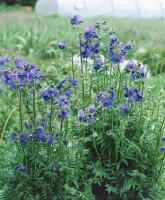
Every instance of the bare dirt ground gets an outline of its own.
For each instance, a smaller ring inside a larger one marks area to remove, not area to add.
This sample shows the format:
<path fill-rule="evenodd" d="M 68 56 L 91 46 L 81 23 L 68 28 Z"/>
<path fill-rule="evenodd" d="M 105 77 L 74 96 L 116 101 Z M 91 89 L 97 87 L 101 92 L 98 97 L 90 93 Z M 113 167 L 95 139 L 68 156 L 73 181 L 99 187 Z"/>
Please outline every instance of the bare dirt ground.
<path fill-rule="evenodd" d="M 7 22 L 12 21 L 13 23 L 16 22 L 27 22 L 30 18 L 30 13 L 28 13 L 24 11 L 11 11 L 13 12 L 8 12 L 0 14 L 0 25 L 5 24 Z"/>

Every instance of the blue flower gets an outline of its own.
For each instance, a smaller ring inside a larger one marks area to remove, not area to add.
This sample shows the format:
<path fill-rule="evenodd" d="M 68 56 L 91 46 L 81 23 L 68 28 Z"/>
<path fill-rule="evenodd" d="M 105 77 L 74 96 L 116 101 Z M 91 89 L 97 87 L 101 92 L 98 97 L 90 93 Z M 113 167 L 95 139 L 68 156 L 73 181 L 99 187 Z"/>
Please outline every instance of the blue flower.
<path fill-rule="evenodd" d="M 161 152 L 165 152 L 165 146 L 163 147 L 161 147 L 160 150 Z"/>
<path fill-rule="evenodd" d="M 89 110 L 91 113 L 95 113 L 96 111 L 96 109 L 95 104 L 91 104 L 89 107 Z"/>
<path fill-rule="evenodd" d="M 31 134 L 28 136 L 28 140 L 32 140 L 33 139 L 33 135 Z"/>
<path fill-rule="evenodd" d="M 14 170 L 17 170 L 21 172 L 25 172 L 26 171 L 26 167 L 25 166 L 21 166 L 18 165 L 14 166 Z"/>
<path fill-rule="evenodd" d="M 123 104 L 120 105 L 120 109 L 122 110 L 124 114 L 128 114 L 129 113 L 128 106 L 128 105 L 123 103 Z"/>
<path fill-rule="evenodd" d="M 11 141 L 15 139 L 18 135 L 17 133 L 13 131 L 9 136 L 9 141 Z"/>
<path fill-rule="evenodd" d="M 97 35 L 95 31 L 96 27 L 93 25 L 89 25 L 85 28 L 84 32 L 84 36 L 86 40 L 93 38 L 99 38 L 98 33 Z"/>
<path fill-rule="evenodd" d="M 59 165 L 56 163 L 54 164 L 53 164 L 51 168 L 52 168 L 52 170 L 58 169 Z"/>
<path fill-rule="evenodd" d="M 165 135 L 162 139 L 162 142 L 165 143 Z"/>
<path fill-rule="evenodd" d="M 22 144 L 26 144 L 27 142 L 27 136 L 22 132 L 21 132 L 17 135 L 19 136 L 19 140 Z"/>
<path fill-rule="evenodd" d="M 104 108 L 105 109 L 110 108 L 112 105 L 112 98 L 111 100 L 110 96 L 109 96 L 105 98 L 100 100 L 100 106 Z"/>
<path fill-rule="evenodd" d="M 101 67 L 102 69 L 102 67 L 104 63 L 101 59 L 96 59 L 96 62 L 94 66 L 94 68 L 97 72 Z"/>
<path fill-rule="evenodd" d="M 21 172 L 25 172 L 26 171 L 26 167 L 25 166 L 21 166 L 20 170 Z"/>
<path fill-rule="evenodd" d="M 119 64 L 123 62 L 126 54 L 126 51 L 131 49 L 131 45 L 129 44 L 123 45 L 123 43 L 118 40 L 115 36 L 111 34 L 110 39 L 110 45 L 108 49 L 108 54 L 111 59 L 111 62 L 114 64 Z"/>
<path fill-rule="evenodd" d="M 94 118 L 96 115 L 96 109 L 95 104 L 91 104 L 88 108 L 82 109 L 78 111 L 78 120 L 84 122 L 88 122 L 89 125 L 93 123 L 94 122 Z"/>
<path fill-rule="evenodd" d="M 62 107 L 68 108 L 68 104 L 66 99 L 62 97 L 60 97 L 60 100 L 58 104 L 61 108 Z"/>
<path fill-rule="evenodd" d="M 69 143 L 70 142 L 66 140 L 62 143 L 67 146 Z"/>
<path fill-rule="evenodd" d="M 101 91 L 102 92 L 99 92 L 97 96 L 97 100 L 100 101 L 104 96 L 105 98 L 106 93 Z"/>
<path fill-rule="evenodd" d="M 94 115 L 88 115 L 87 117 L 87 121 L 89 125 L 93 123 L 94 121 Z"/>
<path fill-rule="evenodd" d="M 18 166 L 17 164 L 15 167 L 14 165 L 14 170 L 16 170 L 20 168 L 19 164 Z"/>
<path fill-rule="evenodd" d="M 57 84 L 56 89 L 59 90 L 61 89 L 64 84 L 64 83 L 68 80 L 64 79 L 62 81 Z M 57 90 L 56 92 L 58 93 Z"/>
<path fill-rule="evenodd" d="M 48 144 L 51 144 L 49 145 L 54 144 L 54 138 L 52 134 L 51 134 L 47 136 L 48 142 Z"/>
<path fill-rule="evenodd" d="M 45 134 L 43 129 L 41 128 L 36 128 L 36 132 L 34 132 L 34 133 L 36 140 L 43 142 L 45 141 Z"/>
<path fill-rule="evenodd" d="M 70 78 L 69 81 L 72 87 L 76 87 L 76 86 L 78 82 L 76 79 L 72 78 Z"/>
<path fill-rule="evenodd" d="M 83 58 L 93 58 L 95 54 L 98 54 L 99 53 L 99 49 L 100 45 L 99 43 L 88 43 L 87 41 L 85 42 L 81 42 L 81 54 Z"/>
<path fill-rule="evenodd" d="M 83 109 L 81 110 L 79 110 L 78 113 L 78 120 L 80 121 L 84 121 L 86 115 L 86 111 Z M 85 121 L 86 121 L 86 120 L 85 119 Z"/>
<path fill-rule="evenodd" d="M 80 15 L 74 15 L 74 16 L 70 18 L 70 24 L 73 25 L 77 25 L 83 22 L 82 21 L 82 20 Z"/>
<path fill-rule="evenodd" d="M 102 108 L 107 109 L 111 107 L 113 102 L 115 98 L 115 93 L 113 89 L 114 88 L 110 89 L 109 93 L 111 94 L 107 96 L 108 95 L 104 92 L 100 92 L 97 97 L 101 107 L 104 107 Z"/>
<path fill-rule="evenodd" d="M 141 101 L 143 97 L 142 93 L 135 88 L 132 88 L 128 89 L 127 87 L 123 89 L 125 90 L 124 96 L 130 100 L 132 102 L 140 102 Z"/>
<path fill-rule="evenodd" d="M 44 118 L 40 118 L 40 123 L 42 127 L 45 127 L 46 126 L 46 122 Z"/>
<path fill-rule="evenodd" d="M 71 91 L 70 90 L 66 90 L 65 89 L 64 94 L 68 100 L 71 96 Z"/>
<path fill-rule="evenodd" d="M 64 118 L 68 116 L 69 112 L 66 110 L 62 110 L 62 111 L 58 113 L 58 117 L 60 118 Z"/>
<path fill-rule="evenodd" d="M 51 89 L 49 88 L 45 88 L 47 89 L 43 89 L 41 92 L 41 98 L 42 98 L 46 101 L 47 101 L 52 97 L 52 93 L 53 93 Z"/>
<path fill-rule="evenodd" d="M 26 120 L 24 123 L 24 126 L 28 129 L 30 127 L 28 122 Z"/>
<path fill-rule="evenodd" d="M 59 91 L 56 87 L 53 91 L 53 96 L 55 97 L 59 97 L 60 93 L 60 89 Z"/>
<path fill-rule="evenodd" d="M 65 44 L 61 43 L 58 43 L 59 50 L 60 49 L 64 49 L 65 48 Z"/>

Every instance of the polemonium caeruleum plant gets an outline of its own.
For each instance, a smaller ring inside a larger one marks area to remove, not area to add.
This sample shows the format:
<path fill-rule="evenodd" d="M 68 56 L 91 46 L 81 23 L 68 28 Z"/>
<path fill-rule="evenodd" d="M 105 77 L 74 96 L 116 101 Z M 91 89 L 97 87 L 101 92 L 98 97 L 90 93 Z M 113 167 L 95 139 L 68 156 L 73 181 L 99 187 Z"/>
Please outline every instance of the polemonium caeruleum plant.
<path fill-rule="evenodd" d="M 57 83 L 46 84 L 43 75 L 36 64 L 29 64 L 21 58 L 15 58 L 14 65 L 5 57 L 1 57 L 1 81 L 3 86 L 0 95 L 3 95 L 3 87 L 7 86 L 17 97 L 16 108 L 20 120 L 15 119 L 17 126 L 9 133 L 9 140 L 14 144 L 15 160 L 10 163 L 9 174 L 3 182 L 5 184 L 4 191 L 5 198 L 26 199 L 91 199 L 119 199 L 156 199 L 162 195 L 159 183 L 164 161 L 164 147 L 160 147 L 164 126 L 164 118 L 159 117 L 159 109 L 153 105 L 150 97 L 147 93 L 148 89 L 145 85 L 145 79 L 148 68 L 138 61 L 135 63 L 130 56 L 133 51 L 132 43 L 123 44 L 114 30 L 106 26 L 106 22 L 89 25 L 81 32 L 82 18 L 76 15 L 70 18 L 70 23 L 78 37 L 77 46 L 73 48 L 66 42 L 58 43 L 59 51 L 66 51 L 71 62 L 70 73 Z M 121 70 L 120 64 L 126 59 L 128 60 L 124 70 Z M 76 65 L 73 58 L 77 54 L 81 65 Z M 8 137 L 2 133 L 1 141 Z"/>

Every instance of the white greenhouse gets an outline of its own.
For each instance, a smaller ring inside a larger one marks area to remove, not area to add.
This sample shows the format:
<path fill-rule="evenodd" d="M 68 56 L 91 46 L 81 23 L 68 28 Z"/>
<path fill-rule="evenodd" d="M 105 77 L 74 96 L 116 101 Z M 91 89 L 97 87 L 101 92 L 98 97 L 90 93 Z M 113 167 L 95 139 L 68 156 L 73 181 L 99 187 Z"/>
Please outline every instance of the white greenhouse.
<path fill-rule="evenodd" d="M 58 14 L 62 16 L 71 16 L 77 14 L 87 18 L 99 16 L 110 16 L 126 18 L 165 18 L 165 0 L 38 0 L 35 9 L 36 13 L 44 15 L 51 15 Z"/>

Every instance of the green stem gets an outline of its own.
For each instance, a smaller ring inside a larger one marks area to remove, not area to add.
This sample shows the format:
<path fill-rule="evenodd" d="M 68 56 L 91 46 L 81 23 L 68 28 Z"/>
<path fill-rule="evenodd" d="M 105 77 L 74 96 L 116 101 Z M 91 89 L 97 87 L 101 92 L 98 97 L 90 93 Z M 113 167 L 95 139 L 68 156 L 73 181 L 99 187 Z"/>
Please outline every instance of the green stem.
<path fill-rule="evenodd" d="M 3 128 L 2 133 L 0 139 L 0 145 L 1 145 L 4 134 L 5 130 L 10 118 L 11 118 L 11 117 L 13 113 L 16 109 L 15 107 L 10 113 L 7 119 Z"/>
<path fill-rule="evenodd" d="M 52 129 L 52 120 L 53 106 L 53 98 L 52 96 L 51 101 L 50 113 L 50 117 L 49 130 L 49 135 L 51 133 Z"/>
<path fill-rule="evenodd" d="M 158 175 L 156 179 L 156 184 L 157 184 L 160 176 L 163 165 L 163 164 L 165 157 L 165 152 L 164 155 L 163 155 L 161 163 L 159 173 L 158 171 Z"/>
<path fill-rule="evenodd" d="M 93 142 L 95 150 L 99 160 L 99 161 L 102 166 L 101 158 L 98 151 L 95 139 L 94 135 L 93 136 Z M 94 133 L 94 129 L 92 124 L 92 129 L 93 135 Z"/>
<path fill-rule="evenodd" d="M 34 126 L 35 128 L 36 116 L 36 112 L 35 99 L 35 86 L 33 89 L 33 120 Z"/>
<path fill-rule="evenodd" d="M 82 79 L 82 94 L 83 104 L 85 102 L 85 98 L 84 85 L 84 75 L 83 66 L 83 62 L 81 54 L 81 37 L 79 29 L 79 27 L 77 26 L 79 38 L 79 44 L 80 58 L 81 67 Z"/>
<path fill-rule="evenodd" d="M 20 87 L 19 89 L 19 110 L 20 124 L 20 128 L 22 132 L 23 130 L 23 125 L 22 112 L 22 95 Z"/>
<path fill-rule="evenodd" d="M 72 75 L 74 80 L 75 75 L 74 74 L 75 70 L 74 72 L 74 67 L 73 54 L 73 50 L 72 52 L 72 56 L 71 60 L 72 64 Z"/>
<path fill-rule="evenodd" d="M 118 105 L 119 103 L 120 94 L 121 84 L 121 77 L 120 66 L 118 64 L 118 72 L 119 74 L 117 78 L 119 79 L 118 93 Z"/>

